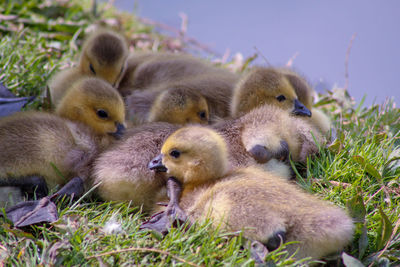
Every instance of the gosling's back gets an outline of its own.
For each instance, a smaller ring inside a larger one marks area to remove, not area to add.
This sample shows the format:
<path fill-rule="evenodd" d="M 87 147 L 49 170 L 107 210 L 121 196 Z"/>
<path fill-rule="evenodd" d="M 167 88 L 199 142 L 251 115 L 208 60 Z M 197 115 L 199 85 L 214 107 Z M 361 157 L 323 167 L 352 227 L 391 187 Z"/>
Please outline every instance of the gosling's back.
<path fill-rule="evenodd" d="M 76 174 L 84 169 L 89 160 L 97 151 L 97 145 L 91 133 L 90 129 L 83 125 L 74 123 L 53 115 L 39 112 L 21 112 L 11 116 L 0 120 L 0 177 L 5 178 L 11 175 L 15 177 L 37 174 L 43 175 L 50 187 L 55 186 L 57 184 L 63 184 L 70 178 L 72 173 Z M 64 177 L 59 176 L 60 172 Z"/>
<path fill-rule="evenodd" d="M 258 169 L 252 167 L 237 170 L 225 177 L 213 186 L 203 189 L 202 193 L 193 193 L 198 198 L 193 201 L 190 195 L 184 196 L 181 202 L 195 219 L 211 216 L 217 226 L 221 221 L 225 227 L 232 231 L 244 230 L 244 235 L 249 238 L 266 244 L 273 234 L 282 231 L 286 232 L 287 241 L 299 241 L 299 245 L 289 245 L 288 249 L 291 254 L 299 248 L 296 258 L 310 257 L 317 259 L 340 250 L 351 241 L 354 227 L 352 220 L 345 211 L 304 192 L 299 187 Z"/>

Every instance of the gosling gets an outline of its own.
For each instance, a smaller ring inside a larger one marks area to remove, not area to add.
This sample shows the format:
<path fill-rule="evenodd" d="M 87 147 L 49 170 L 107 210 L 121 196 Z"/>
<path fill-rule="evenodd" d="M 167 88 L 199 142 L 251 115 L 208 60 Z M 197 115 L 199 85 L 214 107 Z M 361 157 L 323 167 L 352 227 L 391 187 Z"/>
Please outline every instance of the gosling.
<path fill-rule="evenodd" d="M 329 254 L 338 252 L 344 248 L 352 239 L 354 227 L 352 219 L 341 209 L 304 192 L 294 185 L 290 183 L 256 167 L 239 168 L 228 172 L 228 152 L 226 144 L 222 136 L 210 129 L 197 126 L 193 126 L 180 129 L 171 135 L 163 144 L 160 155 L 153 159 L 149 164 L 149 169 L 167 172 L 168 177 L 173 177 L 182 184 L 183 190 L 178 209 L 182 208 L 192 222 L 211 218 L 215 227 L 220 225 L 229 231 L 243 231 L 244 237 L 264 243 L 268 250 L 275 250 L 281 243 L 294 241 L 298 243 L 286 245 L 290 254 L 297 252 L 295 257 L 299 259 L 307 257 L 314 259 L 319 259 Z M 177 196 L 170 196 L 172 200 Z"/>
<path fill-rule="evenodd" d="M 323 135 L 328 136 L 332 126 L 329 117 L 320 110 L 313 107 L 313 90 L 303 77 L 293 71 L 286 69 L 255 67 L 244 76 L 234 89 L 231 106 L 231 115 L 234 117 L 240 116 L 261 105 L 268 104 L 275 105 L 287 110 L 292 110 L 292 115 L 303 116 L 305 120 L 309 120 Z"/>
<path fill-rule="evenodd" d="M 60 116 L 39 111 L 21 112 L 0 119 L 0 180 L 1 186 L 15 186 L 25 189 L 37 188 L 41 190 L 40 195 L 47 195 L 47 187 L 53 188 L 57 185 L 63 185 L 71 179 L 76 176 L 87 182 L 91 165 L 94 158 L 117 138 L 120 138 L 124 130 L 124 123 L 125 117 L 123 100 L 117 91 L 106 82 L 96 78 L 85 78 L 78 81 L 70 88 L 55 112 Z"/>
<path fill-rule="evenodd" d="M 48 83 L 52 105 L 56 107 L 71 84 L 76 81 L 84 77 L 97 77 L 103 79 L 113 86 L 117 87 L 124 74 L 126 67 L 126 60 L 128 56 L 128 50 L 126 42 L 122 36 L 112 30 L 100 29 L 91 34 L 84 42 L 78 66 L 64 70 L 56 74 Z"/>
<path fill-rule="evenodd" d="M 227 143 L 229 154 L 229 163 L 232 168 L 248 166 L 258 164 L 263 168 L 272 172 L 282 179 L 287 179 L 291 174 L 291 170 L 286 161 L 290 152 L 295 160 L 304 162 L 308 156 L 318 152 L 318 147 L 312 134 L 312 126 L 299 120 L 299 117 L 293 117 L 281 111 L 277 108 L 266 105 L 253 110 L 241 118 L 228 120 L 216 124 L 211 127 L 219 132 Z M 132 201 L 133 205 L 142 206 L 144 211 L 149 212 L 154 211 L 154 204 L 166 198 L 165 183 L 167 178 L 160 174 L 155 174 L 147 169 L 147 163 L 160 152 L 161 146 L 168 136 L 181 126 L 166 123 L 158 122 L 143 125 L 128 129 L 126 135 L 120 142 L 103 153 L 96 159 L 92 174 L 93 184 L 99 184 L 96 191 L 100 197 L 107 201 Z M 316 140 L 323 140 L 317 133 Z M 278 117 L 272 116 L 276 112 Z"/>

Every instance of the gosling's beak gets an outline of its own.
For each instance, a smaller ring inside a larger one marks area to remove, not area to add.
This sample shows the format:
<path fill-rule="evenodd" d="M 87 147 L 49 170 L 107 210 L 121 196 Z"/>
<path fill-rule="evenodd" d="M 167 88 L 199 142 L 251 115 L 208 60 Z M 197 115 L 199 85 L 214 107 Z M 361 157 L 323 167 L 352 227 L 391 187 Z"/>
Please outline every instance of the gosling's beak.
<path fill-rule="evenodd" d="M 149 162 L 148 167 L 151 170 L 155 170 L 157 172 L 167 172 L 168 169 L 162 164 L 162 153 L 154 158 Z"/>
<path fill-rule="evenodd" d="M 125 126 L 122 124 L 118 122 L 115 123 L 117 129 L 116 132 L 110 133 L 108 133 L 114 137 L 114 138 L 118 140 L 121 139 L 125 131 Z"/>
<path fill-rule="evenodd" d="M 312 114 L 310 110 L 306 107 L 297 99 L 295 99 L 294 104 L 294 108 L 292 112 L 295 115 L 302 116 L 306 116 L 311 117 Z"/>

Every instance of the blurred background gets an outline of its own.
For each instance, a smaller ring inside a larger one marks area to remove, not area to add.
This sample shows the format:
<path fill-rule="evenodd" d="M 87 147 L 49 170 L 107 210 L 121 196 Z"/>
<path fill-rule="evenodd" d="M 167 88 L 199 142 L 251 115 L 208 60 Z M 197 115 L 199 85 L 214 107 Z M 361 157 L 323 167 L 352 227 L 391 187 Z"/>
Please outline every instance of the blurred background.
<path fill-rule="evenodd" d="M 358 103 L 366 95 L 365 105 L 382 102 L 389 97 L 393 97 L 397 103 L 400 99 L 400 74 L 398 65 L 400 60 L 399 42 L 400 36 L 400 2 L 395 0 L 377 1 L 372 0 L 304 1 L 243 1 L 221 0 L 217 1 L 207 0 L 199 1 L 177 0 L 115 0 L 114 5 L 119 9 L 180 29 L 182 24 L 182 12 L 188 17 L 186 35 L 194 38 L 214 51 L 219 58 L 226 56 L 232 57 L 239 52 L 246 58 L 258 52 L 262 54 L 252 64 L 263 65 L 284 66 L 292 59 L 294 68 L 305 76 L 319 92 L 336 87 L 344 87 L 346 83 L 345 72 L 346 53 L 348 57 L 348 90 Z M 347 53 L 350 46 L 351 50 Z"/>

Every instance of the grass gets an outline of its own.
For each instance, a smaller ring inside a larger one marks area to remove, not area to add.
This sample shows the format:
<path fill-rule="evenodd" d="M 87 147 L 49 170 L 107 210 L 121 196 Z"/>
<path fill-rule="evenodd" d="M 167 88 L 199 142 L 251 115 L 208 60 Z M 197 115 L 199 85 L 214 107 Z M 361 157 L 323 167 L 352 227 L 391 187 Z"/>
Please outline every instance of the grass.
<path fill-rule="evenodd" d="M 400 265 L 400 186 L 399 149 L 400 111 L 392 101 L 367 107 L 353 102 L 346 92 L 340 89 L 334 89 L 321 96 L 317 104 L 331 114 L 337 130 L 337 138 L 328 148 L 322 147 L 318 156 L 309 159 L 306 166 L 297 166 L 299 171 L 298 182 L 304 189 L 342 207 L 347 207 L 356 222 L 357 227 L 353 242 L 345 251 L 343 260 L 348 267 L 358 263 L 374 266 Z M 68 203 L 58 203 L 60 220 L 50 226 L 34 227 L 30 229 L 15 229 L 4 219 L 0 219 L 0 265 L 64 265 L 151 265 L 162 266 L 166 264 L 179 266 L 196 265 L 216 266 L 229 265 L 254 266 L 247 243 L 238 233 L 229 233 L 211 228 L 209 222 L 199 224 L 185 231 L 181 228 L 174 229 L 163 238 L 157 233 L 139 230 L 139 226 L 145 218 L 138 208 L 126 203 L 105 203 L 89 198 L 74 204 Z M 150 26 L 140 23 L 134 16 L 118 12 L 111 8 L 99 7 L 95 13 L 89 1 L 8 1 L 0 0 L 0 65 L 2 69 L 0 81 L 19 96 L 35 95 L 39 96 L 29 109 L 44 109 L 42 94 L 49 78 L 56 71 L 71 65 L 77 57 L 80 45 L 86 29 L 95 23 L 109 24 L 124 32 L 133 50 L 151 49 L 158 50 L 176 49 L 181 50 L 191 48 L 178 37 L 163 36 L 152 30 Z M 299 265 L 281 248 L 267 255 L 267 261 L 278 266 Z M 120 225 L 113 230 L 108 226 L 113 223 Z"/>

